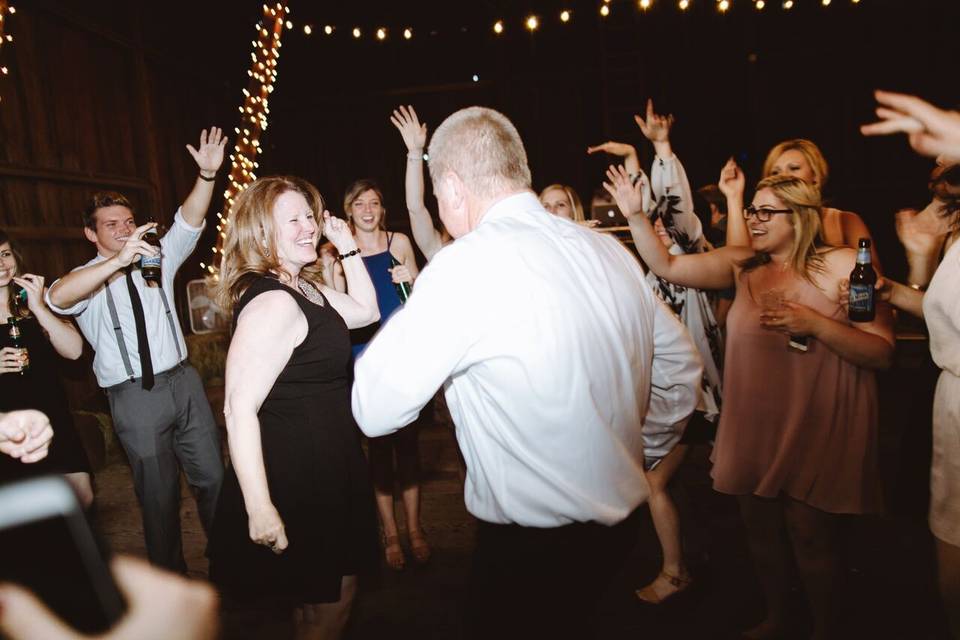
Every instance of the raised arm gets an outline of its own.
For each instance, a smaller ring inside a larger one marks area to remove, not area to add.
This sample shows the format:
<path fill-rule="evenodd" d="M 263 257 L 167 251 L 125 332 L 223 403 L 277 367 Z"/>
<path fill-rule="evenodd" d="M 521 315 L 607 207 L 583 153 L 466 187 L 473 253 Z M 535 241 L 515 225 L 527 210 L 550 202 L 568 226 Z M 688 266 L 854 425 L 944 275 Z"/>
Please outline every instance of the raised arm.
<path fill-rule="evenodd" d="M 623 163 L 628 173 L 632 176 L 639 176 L 643 173 L 635 147 L 631 145 L 624 143 L 612 141 L 608 141 L 598 145 L 587 147 L 587 153 L 591 155 L 595 153 L 602 152 L 622 158 Z"/>
<path fill-rule="evenodd" d="M 427 135 L 427 125 L 419 122 L 416 112 L 412 106 L 401 106 L 390 116 L 391 123 L 399 130 L 407 149 L 405 187 L 406 204 L 414 240 L 428 261 L 443 247 L 443 239 L 441 234 L 434 226 L 432 218 L 424 200 L 424 181 L 423 156 Z"/>
<path fill-rule="evenodd" d="M 258 295 L 241 312 L 228 352 L 226 361 L 224 410 L 231 461 L 237 475 L 249 521 L 249 535 L 253 542 L 269 547 L 278 553 L 287 547 L 283 521 L 272 501 L 265 471 L 258 413 L 262 404 L 290 357 L 295 347 L 305 339 L 308 329 L 307 321 L 291 294 L 283 291 L 270 291 Z"/>
<path fill-rule="evenodd" d="M 943 110 L 915 96 L 881 91 L 875 91 L 875 97 L 879 105 L 876 110 L 879 122 L 862 126 L 860 131 L 866 136 L 906 133 L 910 144 L 918 153 L 931 157 L 942 157 L 951 162 L 960 162 L 960 112 Z"/>
<path fill-rule="evenodd" d="M 750 247 L 750 235 L 746 220 L 742 214 L 744 206 L 745 176 L 733 158 L 729 158 L 723 168 L 717 185 L 726 198 L 727 202 L 727 211 L 726 246 Z"/>
<path fill-rule="evenodd" d="M 641 185 L 632 183 L 625 168 L 611 166 L 607 172 L 608 181 L 603 186 L 614 198 L 618 206 L 627 218 L 635 245 L 642 259 L 653 273 L 675 284 L 702 289 L 724 289 L 734 285 L 734 263 L 750 256 L 750 250 L 740 247 L 727 247 L 704 253 L 672 255 L 659 239 L 642 209 Z"/>
<path fill-rule="evenodd" d="M 209 135 L 206 129 L 201 132 L 198 150 L 189 144 L 185 146 L 196 162 L 199 169 L 199 174 L 190 193 L 183 202 L 181 212 L 186 223 L 195 228 L 201 226 L 208 210 L 214 190 L 216 174 L 222 164 L 224 157 L 224 150 L 227 138 L 218 127 L 211 127 Z"/>
<path fill-rule="evenodd" d="M 30 274 L 24 274 L 20 277 L 15 277 L 14 281 L 26 290 L 28 307 L 46 333 L 52 345 L 59 355 L 70 360 L 77 360 L 82 354 L 83 342 L 79 333 L 72 323 L 59 318 L 51 312 L 44 299 L 44 277 Z"/>
<path fill-rule="evenodd" d="M 144 255 L 155 256 L 159 250 L 141 239 L 143 235 L 149 228 L 156 227 L 156 223 L 149 223 L 136 228 L 125 242 L 119 253 L 107 259 L 73 271 L 67 274 L 53 284 L 47 293 L 47 301 L 56 309 L 67 309 L 87 298 L 118 271 L 127 267 Z"/>
<path fill-rule="evenodd" d="M 368 272 L 357 250 L 356 242 L 346 222 L 339 218 L 330 215 L 329 211 L 323 211 L 323 234 L 329 239 L 341 256 L 351 255 L 340 260 L 347 288 L 345 294 L 327 285 L 323 286 L 323 292 L 333 307 L 342 317 L 348 328 L 352 329 L 366 326 L 378 320 L 380 316 L 375 289 Z"/>

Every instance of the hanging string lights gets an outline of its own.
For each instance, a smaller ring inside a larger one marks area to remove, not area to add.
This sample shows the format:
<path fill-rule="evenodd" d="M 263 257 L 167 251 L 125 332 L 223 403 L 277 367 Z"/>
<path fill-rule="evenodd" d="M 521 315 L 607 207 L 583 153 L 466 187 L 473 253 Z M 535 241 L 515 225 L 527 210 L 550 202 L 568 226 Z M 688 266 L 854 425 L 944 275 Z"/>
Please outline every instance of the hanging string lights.
<path fill-rule="evenodd" d="M 9 56 L 8 51 L 13 43 L 13 37 L 9 32 L 9 26 L 10 16 L 16 14 L 16 8 L 10 4 L 8 0 L 0 0 L 0 78 L 9 74 L 9 69 L 6 61 Z M 3 96 L 0 96 L 1 101 Z"/>
<path fill-rule="evenodd" d="M 243 100 L 239 108 L 240 124 L 234 129 L 235 144 L 229 158 L 231 166 L 227 187 L 224 193 L 224 211 L 217 213 L 217 234 L 210 265 L 201 263 L 201 267 L 212 274 L 216 274 L 227 226 L 229 222 L 227 215 L 237 195 L 256 179 L 257 159 L 261 152 L 260 137 L 268 127 L 269 107 L 269 96 L 273 92 L 277 79 L 277 72 L 283 29 L 293 29 L 289 8 L 283 2 L 273 5 L 263 4 L 263 18 L 255 25 L 256 37 L 252 40 L 251 63 L 247 73 L 249 77 L 248 86 L 242 90 Z M 305 28 L 304 32 L 308 35 L 313 31 Z"/>

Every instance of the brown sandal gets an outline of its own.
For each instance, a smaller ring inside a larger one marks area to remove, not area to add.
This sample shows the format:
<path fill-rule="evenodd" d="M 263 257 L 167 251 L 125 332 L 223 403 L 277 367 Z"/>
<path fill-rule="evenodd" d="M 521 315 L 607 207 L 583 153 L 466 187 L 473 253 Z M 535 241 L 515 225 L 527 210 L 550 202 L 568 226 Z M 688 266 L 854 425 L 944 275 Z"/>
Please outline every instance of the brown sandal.
<path fill-rule="evenodd" d="M 635 593 L 638 599 L 646 604 L 659 605 L 676 595 L 686 590 L 692 583 L 692 578 L 675 576 L 665 572 L 661 571 L 659 575 L 649 584 L 641 589 L 636 590 Z M 663 595 L 657 591 L 655 586 L 661 579 L 670 585 L 675 589 Z"/>
<path fill-rule="evenodd" d="M 431 548 L 422 530 L 417 529 L 408 531 L 411 552 L 418 564 L 424 564 L 428 562 L 431 556 L 432 552 Z"/>
<path fill-rule="evenodd" d="M 402 570 L 405 565 L 405 559 L 402 547 L 400 543 L 398 534 L 390 536 L 384 536 L 384 553 L 387 566 L 396 571 Z"/>

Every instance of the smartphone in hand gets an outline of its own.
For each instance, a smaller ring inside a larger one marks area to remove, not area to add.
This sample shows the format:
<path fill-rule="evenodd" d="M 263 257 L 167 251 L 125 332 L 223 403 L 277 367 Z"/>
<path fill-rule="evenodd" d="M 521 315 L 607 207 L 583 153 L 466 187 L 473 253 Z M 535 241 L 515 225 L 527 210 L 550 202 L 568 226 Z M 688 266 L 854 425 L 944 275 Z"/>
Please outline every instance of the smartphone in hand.
<path fill-rule="evenodd" d="M 85 633 L 98 633 L 108 630 L 125 612 L 124 602 L 72 488 L 66 480 L 58 476 L 47 476 L 0 486 L 0 581 L 16 583 L 29 589 L 54 612 L 78 631 Z"/>

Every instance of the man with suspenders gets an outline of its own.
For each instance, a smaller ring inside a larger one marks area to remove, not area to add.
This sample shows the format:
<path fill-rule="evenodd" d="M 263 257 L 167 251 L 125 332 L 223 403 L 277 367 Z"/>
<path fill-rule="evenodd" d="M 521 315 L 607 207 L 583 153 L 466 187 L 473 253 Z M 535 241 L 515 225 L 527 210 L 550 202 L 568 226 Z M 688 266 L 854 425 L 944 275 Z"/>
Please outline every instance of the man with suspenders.
<path fill-rule="evenodd" d="M 175 274 L 197 245 L 213 193 L 216 173 L 222 163 L 226 139 L 216 127 L 201 133 L 199 150 L 187 145 L 199 168 L 199 176 L 157 248 L 141 238 L 156 225 L 150 223 L 137 227 L 130 202 L 120 194 L 108 192 L 95 193 L 83 214 L 85 237 L 97 247 L 98 256 L 53 283 L 47 293 L 48 305 L 58 313 L 74 316 L 82 332 L 95 351 L 93 366 L 99 384 L 108 395 L 115 431 L 127 454 L 133 474 L 135 490 L 142 509 L 147 554 L 152 564 L 185 573 L 180 530 L 180 466 L 195 492 L 200 520 L 206 530 L 212 521 L 223 473 L 218 431 L 198 373 L 190 365 L 172 294 Z M 162 254 L 161 286 L 149 286 L 138 269 L 140 256 L 154 256 Z"/>

